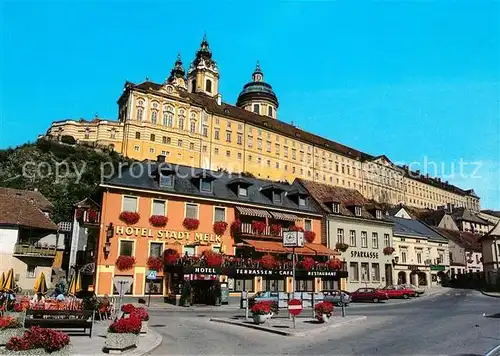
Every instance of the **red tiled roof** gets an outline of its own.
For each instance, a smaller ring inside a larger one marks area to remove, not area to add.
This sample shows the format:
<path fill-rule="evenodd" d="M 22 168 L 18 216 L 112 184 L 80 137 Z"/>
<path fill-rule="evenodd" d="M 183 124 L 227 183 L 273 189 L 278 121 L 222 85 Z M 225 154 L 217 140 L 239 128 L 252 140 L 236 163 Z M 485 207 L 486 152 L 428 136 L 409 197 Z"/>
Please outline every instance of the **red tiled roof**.
<path fill-rule="evenodd" d="M 53 222 L 32 202 L 20 196 L 9 196 L 5 195 L 0 198 L 0 225 L 6 225 L 28 227 L 40 229 L 57 231 L 58 229 L 57 225 Z"/>
<path fill-rule="evenodd" d="M 40 210 L 45 211 L 51 211 L 53 208 L 53 204 L 43 195 L 38 191 L 21 190 L 17 189 L 0 187 L 0 199 L 3 199 L 3 197 L 21 197 L 33 202 Z"/>
<path fill-rule="evenodd" d="M 435 227 L 434 229 L 449 240 L 454 242 L 461 247 L 470 250 L 477 252 L 482 252 L 482 246 L 480 242 L 481 235 L 479 235 L 468 232 L 455 230 L 451 230 L 442 228 Z"/>

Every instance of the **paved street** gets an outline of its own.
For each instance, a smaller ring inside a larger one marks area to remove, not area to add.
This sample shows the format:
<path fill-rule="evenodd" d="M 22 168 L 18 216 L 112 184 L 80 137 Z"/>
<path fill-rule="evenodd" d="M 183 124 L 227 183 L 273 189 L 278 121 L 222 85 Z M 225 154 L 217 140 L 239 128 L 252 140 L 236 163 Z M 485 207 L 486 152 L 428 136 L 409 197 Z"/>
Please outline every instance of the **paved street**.
<path fill-rule="evenodd" d="M 163 337 L 163 343 L 151 354 L 158 355 L 181 355 L 202 354 L 206 355 L 293 354 L 311 355 L 315 354 L 348 355 L 454 355 L 469 353 L 480 355 L 492 347 L 500 343 L 499 327 L 500 319 L 484 317 L 483 312 L 487 315 L 500 313 L 500 306 L 498 299 L 485 296 L 473 291 L 451 290 L 445 294 L 406 301 L 394 300 L 381 305 L 369 304 L 355 304 L 346 309 L 349 315 L 368 315 L 366 320 L 334 329 L 326 334 L 322 333 L 309 337 L 293 338 L 235 326 L 210 322 L 210 317 L 229 317 L 243 313 L 235 308 L 215 310 L 206 310 L 197 312 L 194 308 L 188 312 L 183 311 L 159 310 L 152 311 L 151 323 Z"/>

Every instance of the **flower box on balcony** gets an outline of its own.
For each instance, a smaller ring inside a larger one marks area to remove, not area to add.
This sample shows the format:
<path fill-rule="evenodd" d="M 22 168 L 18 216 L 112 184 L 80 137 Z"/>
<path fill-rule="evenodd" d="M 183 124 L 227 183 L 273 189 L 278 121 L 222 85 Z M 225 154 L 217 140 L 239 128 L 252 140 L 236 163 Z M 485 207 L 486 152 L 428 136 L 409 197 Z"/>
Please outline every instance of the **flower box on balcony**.
<path fill-rule="evenodd" d="M 149 257 L 147 263 L 147 265 L 150 270 L 154 270 L 158 272 L 163 270 L 164 264 L 163 260 L 161 258 L 157 257 Z"/>
<path fill-rule="evenodd" d="M 140 217 L 139 213 L 135 212 L 128 211 L 124 211 L 120 213 L 119 219 L 126 223 L 126 224 L 131 225 L 135 224 L 139 221 Z"/>
<path fill-rule="evenodd" d="M 274 224 L 270 225 L 270 231 L 273 236 L 279 236 L 281 235 L 282 227 L 278 224 Z"/>
<path fill-rule="evenodd" d="M 263 234 L 266 228 L 266 223 L 261 221 L 252 221 L 252 229 L 255 233 L 259 234 Z"/>
<path fill-rule="evenodd" d="M 305 231 L 304 234 L 304 238 L 308 243 L 312 243 L 314 240 L 316 236 L 315 232 L 311 231 Z"/>

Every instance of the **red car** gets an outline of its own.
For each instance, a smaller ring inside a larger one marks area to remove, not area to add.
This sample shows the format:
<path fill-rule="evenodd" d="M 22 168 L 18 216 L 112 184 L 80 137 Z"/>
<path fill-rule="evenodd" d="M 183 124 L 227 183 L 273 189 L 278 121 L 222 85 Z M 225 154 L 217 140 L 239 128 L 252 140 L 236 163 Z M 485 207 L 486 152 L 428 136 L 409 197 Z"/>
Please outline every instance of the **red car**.
<path fill-rule="evenodd" d="M 417 296 L 415 291 L 402 286 L 392 285 L 391 286 L 387 286 L 384 288 L 380 290 L 385 293 L 390 297 L 388 298 L 401 298 L 408 299 L 409 297 L 413 297 Z"/>
<path fill-rule="evenodd" d="M 390 298 L 389 297 L 385 292 L 378 290 L 374 288 L 359 288 L 359 289 L 351 293 L 350 292 L 351 301 L 353 302 L 364 301 L 371 301 L 375 303 L 377 303 L 382 300 L 386 300 Z"/>

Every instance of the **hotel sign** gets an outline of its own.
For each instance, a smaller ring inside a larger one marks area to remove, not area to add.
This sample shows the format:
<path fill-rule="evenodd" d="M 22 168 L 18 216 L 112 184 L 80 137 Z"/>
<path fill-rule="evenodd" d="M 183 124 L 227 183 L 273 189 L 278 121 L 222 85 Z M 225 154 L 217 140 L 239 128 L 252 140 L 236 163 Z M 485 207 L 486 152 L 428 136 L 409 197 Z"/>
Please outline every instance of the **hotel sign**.
<path fill-rule="evenodd" d="M 125 226 L 115 226 L 115 234 L 120 235 L 161 239 L 172 239 L 177 241 L 182 244 L 196 242 L 210 244 L 220 244 L 222 241 L 222 236 L 211 233 L 205 233 L 184 231 L 166 230 L 165 229 L 155 230 L 149 228 L 145 228 Z"/>
<path fill-rule="evenodd" d="M 359 251 L 351 250 L 351 257 L 354 258 L 363 258 L 378 259 L 379 257 L 379 253 L 377 252 Z"/>

